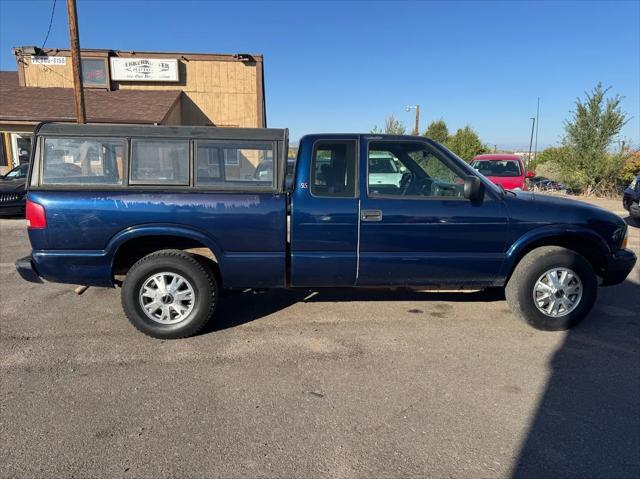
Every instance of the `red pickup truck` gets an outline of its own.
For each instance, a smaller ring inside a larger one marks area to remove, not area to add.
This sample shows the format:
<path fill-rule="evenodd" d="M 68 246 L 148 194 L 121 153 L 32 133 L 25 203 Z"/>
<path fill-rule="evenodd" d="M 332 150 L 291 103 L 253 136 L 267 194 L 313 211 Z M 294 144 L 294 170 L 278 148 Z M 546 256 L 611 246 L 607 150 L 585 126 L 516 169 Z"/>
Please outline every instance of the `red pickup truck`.
<path fill-rule="evenodd" d="M 529 171 L 525 172 L 523 161 L 519 156 L 508 154 L 487 154 L 475 156 L 470 165 L 495 184 L 502 186 L 505 190 L 528 190 L 526 179 L 535 177 L 535 173 Z"/>

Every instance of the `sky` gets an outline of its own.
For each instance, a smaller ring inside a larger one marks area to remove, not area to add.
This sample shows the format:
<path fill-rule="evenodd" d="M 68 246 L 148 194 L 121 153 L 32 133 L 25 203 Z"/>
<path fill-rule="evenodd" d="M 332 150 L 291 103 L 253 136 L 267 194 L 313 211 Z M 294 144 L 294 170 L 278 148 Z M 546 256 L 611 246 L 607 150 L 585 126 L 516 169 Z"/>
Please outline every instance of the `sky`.
<path fill-rule="evenodd" d="M 255 53 L 264 55 L 268 127 L 288 127 L 293 141 L 306 133 L 335 132 L 368 132 L 392 113 L 412 129 L 414 113 L 405 111 L 405 105 L 420 105 L 422 131 L 432 119 L 445 119 L 451 131 L 470 124 L 485 143 L 503 149 L 527 149 L 537 100 L 540 96 L 539 149 L 560 143 L 564 124 L 576 101 L 599 82 L 624 98 L 622 106 L 631 118 L 619 138 L 637 147 L 640 142 L 640 0 L 567 2 L 559 1 L 395 1 L 304 1 L 260 2 L 175 1 L 119 1 L 77 0 L 81 47 L 123 50 L 225 53 Z M 42 44 L 49 25 L 53 0 L 0 0 L 0 70 L 16 70 L 11 47 Z M 69 48 L 65 0 L 58 0 L 47 47 Z"/>

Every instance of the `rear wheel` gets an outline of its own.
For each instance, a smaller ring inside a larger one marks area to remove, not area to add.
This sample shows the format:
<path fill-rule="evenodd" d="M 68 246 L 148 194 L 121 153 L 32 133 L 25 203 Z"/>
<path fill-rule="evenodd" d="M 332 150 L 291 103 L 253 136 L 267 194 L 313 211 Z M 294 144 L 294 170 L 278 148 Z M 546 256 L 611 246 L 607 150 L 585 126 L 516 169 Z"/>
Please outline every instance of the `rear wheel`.
<path fill-rule="evenodd" d="M 187 337 L 197 333 L 207 322 L 214 312 L 217 302 L 217 282 L 214 274 L 206 265 L 189 254 L 179 250 L 162 250 L 146 256 L 133 265 L 127 274 L 122 287 L 121 296 L 123 308 L 130 322 L 140 331 L 155 338 L 172 339 Z"/>
<path fill-rule="evenodd" d="M 505 294 L 512 311 L 521 319 L 535 328 L 542 330 L 566 330 L 583 320 L 591 310 L 595 302 L 597 294 L 597 281 L 596 276 L 589 262 L 577 252 L 561 247 L 550 246 L 535 249 L 523 257 L 516 267 L 506 287 Z"/>

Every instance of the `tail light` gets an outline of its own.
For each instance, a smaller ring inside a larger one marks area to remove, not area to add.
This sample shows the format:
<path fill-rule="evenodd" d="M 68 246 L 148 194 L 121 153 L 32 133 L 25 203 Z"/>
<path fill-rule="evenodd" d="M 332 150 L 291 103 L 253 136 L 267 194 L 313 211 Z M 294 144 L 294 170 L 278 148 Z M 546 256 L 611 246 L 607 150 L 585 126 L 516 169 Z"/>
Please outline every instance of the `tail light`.
<path fill-rule="evenodd" d="M 28 226 L 31 229 L 43 229 L 47 227 L 46 215 L 45 210 L 43 206 L 37 203 L 27 200 L 26 203 L 26 218 L 29 223 Z"/>

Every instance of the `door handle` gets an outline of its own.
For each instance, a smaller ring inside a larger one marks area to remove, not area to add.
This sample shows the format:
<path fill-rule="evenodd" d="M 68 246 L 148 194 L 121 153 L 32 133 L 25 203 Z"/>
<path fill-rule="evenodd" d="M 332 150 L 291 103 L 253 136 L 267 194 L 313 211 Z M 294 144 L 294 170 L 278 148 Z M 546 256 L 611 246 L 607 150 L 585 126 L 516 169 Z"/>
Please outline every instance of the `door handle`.
<path fill-rule="evenodd" d="M 381 221 L 383 216 L 381 210 L 362 210 L 361 213 L 361 220 L 364 221 Z"/>

